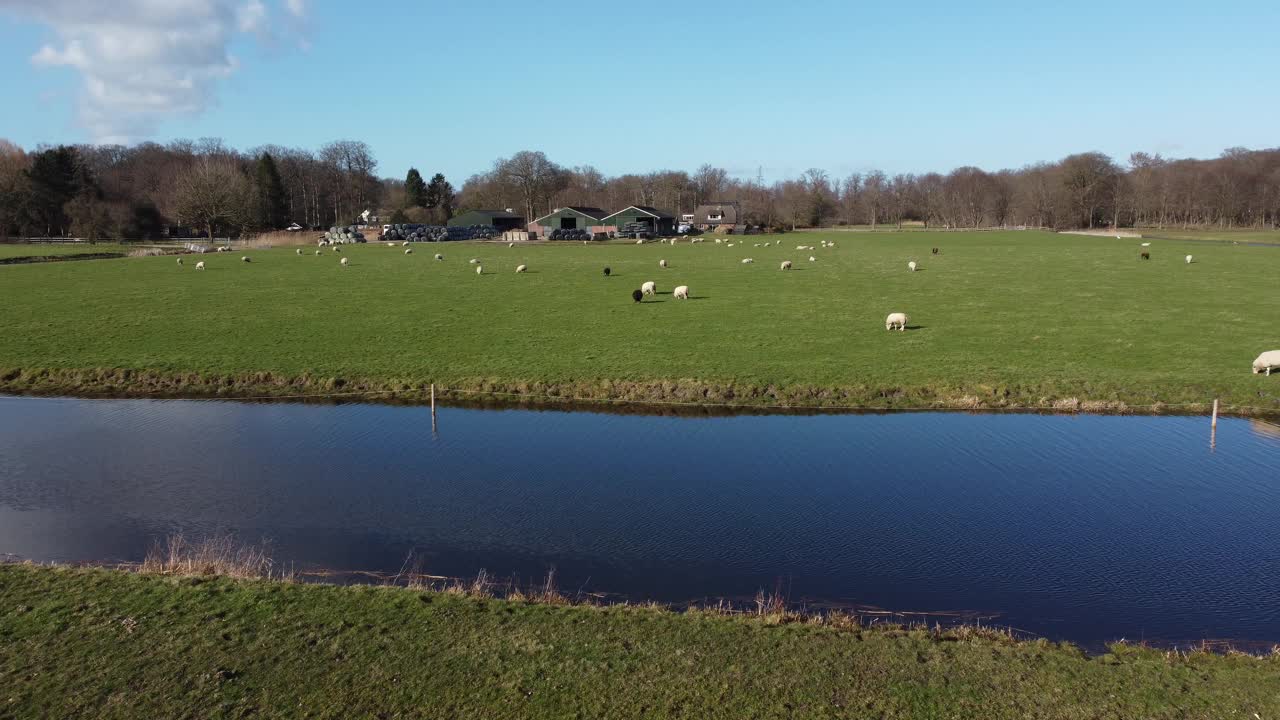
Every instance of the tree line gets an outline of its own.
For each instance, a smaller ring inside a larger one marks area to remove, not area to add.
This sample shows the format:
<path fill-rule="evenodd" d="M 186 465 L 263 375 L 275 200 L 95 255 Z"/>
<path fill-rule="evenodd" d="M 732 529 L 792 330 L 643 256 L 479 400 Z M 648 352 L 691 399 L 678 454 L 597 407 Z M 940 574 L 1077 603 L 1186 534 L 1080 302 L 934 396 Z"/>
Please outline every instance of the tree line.
<path fill-rule="evenodd" d="M 0 139 L 0 235 L 155 239 L 178 226 L 210 234 L 279 229 L 293 222 L 309 228 L 351 224 L 367 208 L 394 222 L 442 224 L 463 209 L 512 209 L 531 220 L 566 204 L 615 210 L 631 205 L 653 206 L 678 215 L 712 201 L 739 201 L 747 223 L 778 229 L 840 225 L 897 226 L 907 223 L 946 228 L 1029 226 L 1059 228 L 1206 226 L 1275 228 L 1280 222 L 1280 150 L 1228 149 L 1214 159 L 1168 159 L 1157 154 L 1133 153 L 1123 164 L 1098 152 L 1075 154 L 1055 162 L 993 172 L 966 166 L 947 173 L 895 174 L 872 170 L 834 179 L 824 169 L 809 169 L 798 177 L 771 183 L 733 178 L 723 169 L 704 164 L 695 171 L 665 170 L 608 177 L 592 166 L 565 167 L 540 152 L 524 151 L 494 161 L 488 170 L 470 176 L 458 191 L 438 172 L 428 180 L 414 167 L 403 180 L 377 178 L 377 161 L 367 143 L 349 140 L 334 141 L 316 151 L 272 145 L 237 152 L 215 138 L 159 144 L 40 147 L 30 152 Z"/>

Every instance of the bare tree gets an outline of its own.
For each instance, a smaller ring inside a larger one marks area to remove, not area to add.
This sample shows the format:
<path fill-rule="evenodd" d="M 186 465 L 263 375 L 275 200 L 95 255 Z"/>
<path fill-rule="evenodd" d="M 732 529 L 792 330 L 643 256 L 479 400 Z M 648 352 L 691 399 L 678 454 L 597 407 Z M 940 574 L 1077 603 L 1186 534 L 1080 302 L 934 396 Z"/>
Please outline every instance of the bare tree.
<path fill-rule="evenodd" d="M 526 219 L 530 221 L 539 215 L 539 211 L 554 196 L 568 187 L 570 176 L 562 167 L 551 161 L 541 152 L 521 151 L 509 158 L 496 161 L 494 167 L 494 173 L 500 181 L 510 184 L 518 191 L 523 202 Z"/>
<path fill-rule="evenodd" d="M 246 207 L 250 189 L 248 179 L 235 162 L 228 159 L 206 157 L 201 159 L 179 180 L 176 196 L 177 213 L 181 221 L 191 226 L 205 229 L 211 241 L 214 237 L 215 228 L 242 224 L 246 219 Z"/>
<path fill-rule="evenodd" d="M 11 228 L 16 226 L 23 214 L 25 199 L 29 192 L 26 173 L 29 163 L 26 153 L 21 148 L 6 140 L 0 138 L 0 240 L 8 240 Z"/>

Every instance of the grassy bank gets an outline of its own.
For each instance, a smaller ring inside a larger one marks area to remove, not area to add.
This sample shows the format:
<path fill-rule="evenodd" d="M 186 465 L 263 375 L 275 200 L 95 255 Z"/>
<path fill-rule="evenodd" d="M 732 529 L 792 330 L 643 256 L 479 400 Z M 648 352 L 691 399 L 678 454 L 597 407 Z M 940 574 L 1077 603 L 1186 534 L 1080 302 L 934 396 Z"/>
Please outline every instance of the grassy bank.
<path fill-rule="evenodd" d="M 0 565 L 0 717 L 441 717 L 474 718 L 606 717 L 1169 718 L 1267 718 L 1280 713 L 1280 656 L 1177 654 L 1118 645 L 1107 655 L 1089 659 L 1075 648 L 1042 642 L 1016 642 L 996 633 L 868 628 L 837 622 L 778 623 L 775 619 L 675 613 L 641 608 L 549 605 L 392 588 L 327 586 L 205 578 L 179 578 L 112 571 Z"/>
<path fill-rule="evenodd" d="M 1280 259 L 1275 248 L 1156 241 L 1151 262 L 1139 262 L 1137 241 L 1031 232 L 906 233 L 815 233 L 738 239 L 739 245 L 542 244 L 509 248 L 502 244 L 421 245 L 412 256 L 377 243 L 300 256 L 284 248 L 204 256 L 204 272 L 167 257 L 0 267 L 0 304 L 9 328 L 0 350 L 0 391 L 126 395 L 279 396 L 393 390 L 403 399 L 424 398 L 430 382 L 458 390 L 632 401 L 900 408 L 1201 409 L 1216 396 L 1240 413 L 1280 413 L 1280 381 L 1249 373 L 1257 353 L 1279 346 L 1280 299 L 1272 290 Z M 892 310 L 911 314 L 911 331 L 886 333 L 883 318 Z M 629 293 L 647 279 L 658 282 L 659 295 L 638 306 Z M 678 283 L 691 286 L 693 300 L 676 302 L 669 293 Z M 470 257 L 480 258 L 486 274 L 476 276 Z M 784 258 L 796 262 L 790 273 L 777 269 Z"/>

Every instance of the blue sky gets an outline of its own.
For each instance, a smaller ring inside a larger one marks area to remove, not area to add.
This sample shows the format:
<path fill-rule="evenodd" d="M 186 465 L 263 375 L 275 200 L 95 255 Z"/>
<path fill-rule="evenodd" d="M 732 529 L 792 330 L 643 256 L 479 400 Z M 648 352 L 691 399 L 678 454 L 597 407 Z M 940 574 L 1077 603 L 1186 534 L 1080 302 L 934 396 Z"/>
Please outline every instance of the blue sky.
<path fill-rule="evenodd" d="M 339 2 L 335 0 L 171 0 L 180 24 L 200 46 L 188 53 L 181 45 L 155 54 L 77 61 L 66 48 L 68 37 L 88 37 L 121 18 L 79 10 L 100 0 L 0 0 L 0 72 L 8 101 L 0 135 L 20 144 L 83 142 L 122 131 L 135 140 L 217 136 L 242 149 L 268 142 L 313 147 L 338 138 L 363 139 L 374 148 L 383 175 L 401 177 L 410 165 L 460 181 L 521 148 L 541 150 L 565 166 L 592 164 L 607 174 L 718 164 L 736 175 L 782 179 L 819 166 L 838 176 L 875 167 L 891 172 L 1012 167 L 1098 149 L 1121 159 L 1137 149 L 1178 157 L 1212 157 L 1231 145 L 1258 148 L 1280 145 L 1277 131 L 1280 3 L 1246 0 L 1221 3 L 1084 2 L 668 2 L 605 6 L 586 2 Z M 132 83 L 133 63 L 159 73 L 167 62 L 216 55 L 222 46 L 235 59 L 179 95 L 168 94 L 163 73 L 138 92 L 161 103 L 122 128 L 112 127 L 116 87 L 108 83 L 95 105 L 84 100 L 85 77 L 114 62 L 109 77 Z M 201 32 L 222 10 L 236 14 L 222 34 Z M 120 0 L 123 13 L 147 13 L 158 0 Z"/>

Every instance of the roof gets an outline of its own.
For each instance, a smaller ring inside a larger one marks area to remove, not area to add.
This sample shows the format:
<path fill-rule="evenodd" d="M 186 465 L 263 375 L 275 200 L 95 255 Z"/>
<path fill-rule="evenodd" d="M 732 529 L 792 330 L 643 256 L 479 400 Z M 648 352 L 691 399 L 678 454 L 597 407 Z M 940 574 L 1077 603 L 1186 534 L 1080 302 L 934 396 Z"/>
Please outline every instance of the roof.
<path fill-rule="evenodd" d="M 606 217 L 605 219 L 621 214 L 629 210 L 636 210 L 659 219 L 674 219 L 674 216 L 652 207 L 648 206 L 635 206 L 633 205 L 618 211 Z"/>
<path fill-rule="evenodd" d="M 610 215 L 606 211 L 599 208 L 580 206 L 570 206 L 562 208 L 558 208 L 552 212 L 535 219 L 535 223 L 541 220 L 566 210 L 568 210 L 595 220 L 600 220 Z"/>
<path fill-rule="evenodd" d="M 470 210 L 459 213 L 459 215 L 474 214 L 478 214 L 494 218 L 518 219 L 522 219 L 521 215 L 503 210 L 488 210 L 479 209 L 475 210 Z"/>

